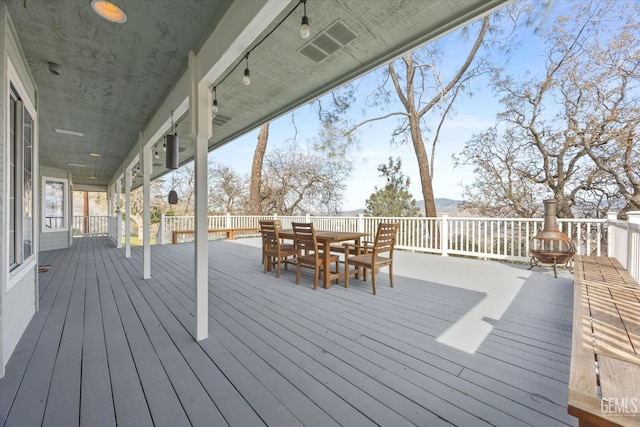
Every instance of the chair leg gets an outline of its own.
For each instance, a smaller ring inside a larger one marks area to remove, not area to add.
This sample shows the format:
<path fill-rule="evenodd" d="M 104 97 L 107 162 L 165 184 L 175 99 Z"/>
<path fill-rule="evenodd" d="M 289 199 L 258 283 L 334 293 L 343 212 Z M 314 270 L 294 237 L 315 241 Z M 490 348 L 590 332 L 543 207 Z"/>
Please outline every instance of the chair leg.
<path fill-rule="evenodd" d="M 376 290 L 376 274 L 375 274 L 373 269 L 372 268 L 371 281 L 372 279 L 372 284 L 373 294 L 376 295 L 377 295 Z"/>
<path fill-rule="evenodd" d="M 390 287 L 393 287 L 393 276 L 392 272 L 393 270 L 392 265 L 394 264 L 390 264 L 389 267 L 389 273 Z"/>
<path fill-rule="evenodd" d="M 345 254 L 345 273 L 344 271 L 345 277 L 345 282 L 344 287 L 347 288 L 349 287 L 349 275 L 350 277 L 349 271 L 348 254 Z M 357 268 L 356 266 L 356 270 L 357 272 Z M 357 274 L 356 272 L 356 276 L 357 278 Z"/>
<path fill-rule="evenodd" d="M 280 277 L 281 265 L 281 258 L 278 254 L 278 256 L 276 259 L 277 266 L 276 267 L 276 277 L 278 278 Z"/>
<path fill-rule="evenodd" d="M 295 264 L 297 264 L 296 279 L 296 284 L 298 284 L 300 283 L 301 265 L 299 261 Z"/>
<path fill-rule="evenodd" d="M 314 272 L 315 273 L 314 278 L 314 290 L 317 290 L 319 278 L 320 270 L 320 266 L 318 266 L 316 265 Z M 326 274 L 326 272 L 323 272 L 323 274 Z"/>

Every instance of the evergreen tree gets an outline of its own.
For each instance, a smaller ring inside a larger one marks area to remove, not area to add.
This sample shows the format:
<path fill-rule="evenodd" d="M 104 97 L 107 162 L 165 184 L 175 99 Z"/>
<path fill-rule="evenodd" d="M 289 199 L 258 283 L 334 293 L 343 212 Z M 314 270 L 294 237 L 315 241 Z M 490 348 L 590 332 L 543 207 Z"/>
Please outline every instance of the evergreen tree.
<path fill-rule="evenodd" d="M 390 156 L 388 164 L 382 164 L 378 166 L 379 175 L 386 179 L 387 183 L 385 187 L 380 189 L 375 186 L 375 191 L 366 201 L 365 215 L 369 216 L 386 217 L 414 217 L 420 215 L 420 211 L 414 198 L 408 190 L 410 183 L 409 177 L 405 177 L 401 170 L 401 160 L 399 157 L 394 161 Z"/>

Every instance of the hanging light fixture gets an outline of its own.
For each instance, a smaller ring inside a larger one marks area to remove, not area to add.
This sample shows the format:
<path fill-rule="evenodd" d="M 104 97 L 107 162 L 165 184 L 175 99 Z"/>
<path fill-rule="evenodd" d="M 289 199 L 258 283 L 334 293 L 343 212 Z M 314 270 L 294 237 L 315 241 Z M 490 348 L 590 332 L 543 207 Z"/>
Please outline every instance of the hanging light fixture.
<path fill-rule="evenodd" d="M 250 77 L 249 63 L 248 65 L 249 52 L 247 52 L 245 56 L 246 63 L 246 67 L 244 71 L 243 82 L 243 84 L 248 86 L 251 82 Z"/>
<path fill-rule="evenodd" d="M 154 158 L 156 159 L 160 159 L 159 158 L 158 148 L 156 144 L 155 149 Z"/>
<path fill-rule="evenodd" d="M 100 16 L 106 20 L 117 23 L 125 23 L 127 20 L 127 16 L 123 9 L 118 6 L 110 1 L 100 0 L 91 0 L 91 6 L 94 11 Z"/>
<path fill-rule="evenodd" d="M 174 127 L 173 116 L 173 109 L 171 112 L 171 127 L 169 131 L 170 133 L 166 135 L 165 139 L 166 151 L 166 169 L 177 169 L 179 166 L 179 160 L 178 153 L 179 155 L 178 144 L 179 144 L 177 132 L 177 127 L 178 126 Z M 171 132 L 175 132 L 172 135 Z"/>
<path fill-rule="evenodd" d="M 309 19 L 308 18 L 306 12 L 306 1 L 308 0 L 300 0 L 301 3 L 303 3 L 303 16 L 301 22 L 300 34 L 303 39 L 307 39 L 310 35 Z"/>
<path fill-rule="evenodd" d="M 219 109 L 218 105 L 216 88 L 214 85 L 213 90 L 214 98 L 213 100 L 212 111 L 214 118 L 217 113 L 218 113 Z"/>

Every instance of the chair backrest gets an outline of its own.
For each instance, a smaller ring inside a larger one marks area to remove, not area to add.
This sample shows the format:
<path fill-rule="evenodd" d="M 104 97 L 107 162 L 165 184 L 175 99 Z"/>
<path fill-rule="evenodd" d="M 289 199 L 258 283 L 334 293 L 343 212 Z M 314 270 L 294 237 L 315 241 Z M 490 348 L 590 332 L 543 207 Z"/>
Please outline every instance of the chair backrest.
<path fill-rule="evenodd" d="M 293 222 L 292 227 L 294 232 L 295 240 L 295 244 L 299 254 L 306 254 L 317 253 L 318 249 L 317 241 L 314 228 L 312 223 L 299 223 Z"/>
<path fill-rule="evenodd" d="M 397 231 L 399 227 L 399 223 L 379 223 L 374 243 L 374 252 L 378 254 L 385 252 L 393 252 L 394 247 L 396 239 Z"/>
<path fill-rule="evenodd" d="M 259 222 L 263 239 L 263 244 L 268 248 L 274 248 L 278 246 L 279 242 L 278 234 L 278 230 L 276 227 L 275 221 L 271 220 L 262 220 Z"/>

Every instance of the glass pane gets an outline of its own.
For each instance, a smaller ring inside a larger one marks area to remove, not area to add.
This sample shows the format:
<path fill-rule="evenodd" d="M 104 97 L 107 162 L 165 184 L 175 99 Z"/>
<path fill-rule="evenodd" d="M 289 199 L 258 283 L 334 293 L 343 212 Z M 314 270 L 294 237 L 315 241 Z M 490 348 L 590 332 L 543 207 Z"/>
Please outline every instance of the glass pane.
<path fill-rule="evenodd" d="M 64 207 L 64 182 L 46 181 L 45 190 L 45 229 L 61 229 L 65 228 Z"/>
<path fill-rule="evenodd" d="M 9 239 L 9 266 L 12 266 L 16 264 L 16 219 L 15 210 L 16 182 L 15 169 L 16 147 L 15 134 L 16 100 L 12 97 L 10 97 L 10 132 L 9 143 L 10 147 L 9 160 Z"/>
<path fill-rule="evenodd" d="M 24 143 L 24 154 L 23 158 L 24 162 L 23 172 L 24 176 L 23 207 L 23 220 L 22 224 L 23 228 L 23 259 L 27 259 L 33 252 L 33 188 L 32 179 L 33 151 L 32 147 L 33 141 L 33 120 L 29 114 L 25 109 L 24 114 L 24 127 L 23 131 Z"/>

